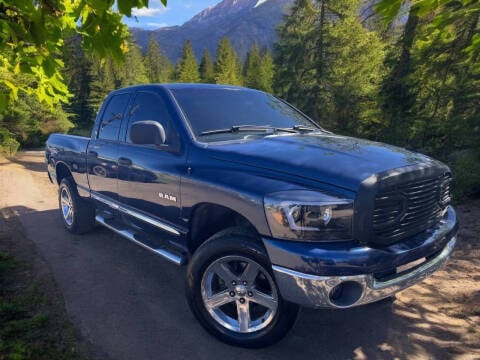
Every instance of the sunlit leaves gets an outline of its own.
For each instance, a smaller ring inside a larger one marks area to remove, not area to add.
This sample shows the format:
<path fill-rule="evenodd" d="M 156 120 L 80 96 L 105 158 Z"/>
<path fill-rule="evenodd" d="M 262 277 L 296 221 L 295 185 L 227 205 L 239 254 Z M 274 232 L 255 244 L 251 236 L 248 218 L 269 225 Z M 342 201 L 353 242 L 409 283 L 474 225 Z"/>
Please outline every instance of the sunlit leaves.
<path fill-rule="evenodd" d="M 117 61 L 123 60 L 127 47 L 126 41 L 128 35 L 126 27 L 121 21 L 122 15 L 131 16 L 132 8 L 148 7 L 150 0 L 118 0 L 116 9 L 114 0 L 53 0 L 41 2 L 33 0 L 0 0 L 0 70 L 0 113 L 4 111 L 7 105 L 17 100 L 19 92 L 36 95 L 40 101 L 44 101 L 50 106 L 68 100 L 69 94 L 61 75 L 62 63 L 58 60 L 63 50 L 63 38 L 74 31 L 81 35 L 84 49 L 101 57 L 110 56 Z M 30 83 L 19 83 L 11 75 L 31 74 L 34 80 Z M 161 0 L 162 4 L 166 5 L 166 0 Z"/>
<path fill-rule="evenodd" d="M 461 22 L 466 18 L 477 17 L 480 12 L 480 1 L 476 0 L 412 0 L 410 6 L 416 7 L 418 16 L 423 17 L 430 22 L 430 33 L 426 32 L 423 36 L 432 36 L 435 30 L 444 31 L 448 31 L 448 26 L 453 26 L 457 23 Z M 392 22 L 399 14 L 406 3 L 406 0 L 381 0 L 376 7 L 376 11 L 383 17 L 386 22 Z M 462 51 L 472 60 L 480 53 L 480 34 L 476 34 Z M 479 28 L 478 21 L 475 27 Z"/>

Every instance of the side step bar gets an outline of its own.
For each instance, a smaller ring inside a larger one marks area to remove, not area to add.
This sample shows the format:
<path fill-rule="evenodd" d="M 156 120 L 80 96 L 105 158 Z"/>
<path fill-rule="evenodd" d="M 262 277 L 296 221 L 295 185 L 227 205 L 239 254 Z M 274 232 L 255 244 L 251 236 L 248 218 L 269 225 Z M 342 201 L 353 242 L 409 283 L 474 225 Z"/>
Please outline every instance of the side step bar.
<path fill-rule="evenodd" d="M 96 215 L 95 219 L 98 223 L 104 226 L 118 234 L 126 238 L 136 244 L 154 253 L 163 257 L 169 261 L 179 266 L 186 264 L 186 256 L 174 253 L 162 248 L 154 248 L 137 239 L 135 236 L 135 233 L 130 230 L 124 229 L 118 229 L 113 225 L 108 223 L 106 219 L 100 215 Z"/>

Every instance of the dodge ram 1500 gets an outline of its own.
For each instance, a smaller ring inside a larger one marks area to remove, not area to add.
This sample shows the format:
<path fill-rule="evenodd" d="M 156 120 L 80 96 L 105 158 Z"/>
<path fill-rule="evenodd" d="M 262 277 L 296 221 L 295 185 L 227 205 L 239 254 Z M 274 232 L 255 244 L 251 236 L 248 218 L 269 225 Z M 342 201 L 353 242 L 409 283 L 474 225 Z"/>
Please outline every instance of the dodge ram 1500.
<path fill-rule="evenodd" d="M 281 99 L 260 91 L 231 86 L 188 84 L 158 84 L 135 86 L 114 91 L 107 97 L 98 113 L 90 138 L 57 134 L 50 135 L 46 145 L 46 158 L 50 180 L 59 186 L 59 204 L 62 221 L 67 230 L 74 233 L 88 232 L 97 223 L 178 265 L 186 265 L 186 294 L 192 312 L 208 331 L 223 341 L 246 347 L 266 346 L 280 339 L 293 325 L 300 306 L 319 308 L 347 308 L 381 300 L 424 279 L 446 263 L 455 246 L 457 227 L 456 213 L 450 204 L 451 173 L 447 166 L 427 156 L 389 145 L 334 134 L 325 130 L 301 112 Z"/>

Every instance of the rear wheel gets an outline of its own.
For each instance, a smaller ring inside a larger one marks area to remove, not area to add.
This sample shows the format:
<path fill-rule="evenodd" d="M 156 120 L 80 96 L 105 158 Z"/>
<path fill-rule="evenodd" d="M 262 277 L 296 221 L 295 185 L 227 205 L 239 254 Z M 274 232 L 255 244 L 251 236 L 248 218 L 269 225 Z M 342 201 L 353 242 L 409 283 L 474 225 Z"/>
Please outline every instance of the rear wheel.
<path fill-rule="evenodd" d="M 59 205 L 62 222 L 67 230 L 73 233 L 80 234 L 90 231 L 95 226 L 95 209 L 93 204 L 89 200 L 83 199 L 78 195 L 73 179 L 70 177 L 62 179 L 59 188 Z"/>
<path fill-rule="evenodd" d="M 260 347 L 269 345 L 281 339 L 293 327 L 298 311 L 298 306 L 287 302 L 283 300 L 275 283 L 268 258 L 261 244 L 254 238 L 235 229 L 229 229 L 219 233 L 200 246 L 194 255 L 187 271 L 187 295 L 190 306 L 196 317 L 208 331 L 224 342 L 245 347 Z"/>

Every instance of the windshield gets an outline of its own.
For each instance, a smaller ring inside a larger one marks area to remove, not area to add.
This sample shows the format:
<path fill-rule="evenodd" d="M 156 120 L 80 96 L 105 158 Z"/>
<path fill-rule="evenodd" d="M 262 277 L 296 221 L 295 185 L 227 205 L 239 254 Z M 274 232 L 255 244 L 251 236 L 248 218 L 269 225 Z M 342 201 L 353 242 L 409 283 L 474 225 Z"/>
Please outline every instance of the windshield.
<path fill-rule="evenodd" d="M 245 135 L 233 130 L 240 128 L 244 131 L 258 132 L 262 130 L 267 134 L 268 128 L 293 128 L 298 129 L 305 127 L 316 130 L 322 130 L 303 115 L 287 104 L 271 95 L 260 91 L 242 88 L 178 88 L 170 89 L 186 116 L 195 136 L 203 141 L 215 141 L 219 138 L 214 136 L 219 132 L 230 132 L 222 135 L 221 139 L 236 137 Z"/>

